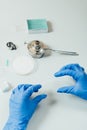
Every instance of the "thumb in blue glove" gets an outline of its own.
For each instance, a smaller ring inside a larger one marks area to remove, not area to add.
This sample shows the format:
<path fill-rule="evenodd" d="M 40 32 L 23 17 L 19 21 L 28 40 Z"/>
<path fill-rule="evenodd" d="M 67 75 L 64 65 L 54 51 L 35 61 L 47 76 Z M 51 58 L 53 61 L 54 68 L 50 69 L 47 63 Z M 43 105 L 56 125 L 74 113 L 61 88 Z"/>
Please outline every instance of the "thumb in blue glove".
<path fill-rule="evenodd" d="M 78 64 L 70 64 L 68 65 L 67 65 L 60 69 L 61 70 L 57 72 L 53 75 L 56 77 L 59 77 L 67 75 L 72 77 L 76 82 L 75 86 L 69 86 L 67 87 L 68 86 L 60 88 L 59 88 L 57 92 L 63 93 L 72 94 L 76 96 L 78 96 L 83 99 L 87 100 L 87 74 L 85 72 L 83 67 L 82 67 Z"/>
<path fill-rule="evenodd" d="M 31 96 L 33 93 L 34 92 L 38 92 L 38 91 L 41 87 L 41 85 L 37 84 L 38 85 L 24 84 L 20 84 L 22 85 L 18 85 L 18 87 L 14 89 L 10 98 L 10 102 L 9 107 L 10 108 L 9 117 L 7 122 L 3 130 L 25 130 L 27 126 L 28 122 L 31 118 L 37 107 L 39 102 L 43 100 L 45 98 L 46 98 L 47 95 L 46 94 L 42 94 L 37 96 L 33 98 L 31 98 Z"/>

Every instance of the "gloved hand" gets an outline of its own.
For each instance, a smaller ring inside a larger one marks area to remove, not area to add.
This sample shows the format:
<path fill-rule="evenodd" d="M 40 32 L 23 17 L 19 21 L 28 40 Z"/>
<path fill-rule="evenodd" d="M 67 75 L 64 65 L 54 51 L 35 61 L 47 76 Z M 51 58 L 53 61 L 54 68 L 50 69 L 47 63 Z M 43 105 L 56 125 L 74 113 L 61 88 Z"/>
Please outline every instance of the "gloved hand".
<path fill-rule="evenodd" d="M 85 72 L 83 67 L 82 67 L 78 64 L 70 64 L 68 65 L 67 65 L 62 68 L 57 72 L 53 75 L 56 77 L 58 77 L 68 75 L 72 77 L 73 77 L 73 78 L 76 82 L 75 86 L 68 86 L 60 88 L 59 88 L 57 92 L 64 93 L 72 94 L 78 96 L 83 99 L 87 100 L 87 74 Z"/>
<path fill-rule="evenodd" d="M 38 92 L 38 91 L 41 87 L 41 85 L 37 84 L 38 85 L 24 84 L 20 84 L 22 85 L 18 85 L 18 87 L 14 89 L 10 98 L 10 102 L 9 106 L 10 104 L 9 109 L 10 107 L 9 117 L 7 122 L 3 130 L 25 130 L 27 126 L 28 122 L 31 118 L 36 109 L 38 104 L 42 99 L 46 98 L 47 95 L 46 94 L 42 94 L 37 96 L 33 98 L 31 98 L 31 96 L 33 93 L 34 92 Z"/>

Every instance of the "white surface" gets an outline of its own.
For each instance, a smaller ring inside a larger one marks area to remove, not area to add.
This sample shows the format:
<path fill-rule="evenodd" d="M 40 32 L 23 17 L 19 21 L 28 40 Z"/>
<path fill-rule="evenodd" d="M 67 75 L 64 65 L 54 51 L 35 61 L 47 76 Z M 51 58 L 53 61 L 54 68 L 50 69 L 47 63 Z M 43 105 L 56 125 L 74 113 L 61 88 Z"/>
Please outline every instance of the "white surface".
<path fill-rule="evenodd" d="M 44 86 L 41 90 L 42 93 L 46 92 L 48 95 L 47 99 L 41 103 L 39 108 L 34 115 L 30 122 L 27 130 L 83 130 L 87 130 L 87 101 L 81 99 L 71 95 L 61 94 L 57 94 L 56 91 L 59 87 L 73 84 L 73 80 L 69 77 L 55 78 L 53 75 L 56 71 L 60 69 L 63 65 L 71 63 L 78 63 L 86 68 L 87 64 L 86 56 L 87 54 L 87 0 L 30 0 L 14 0 L 16 1 L 8 0 L 0 0 L 0 57 L 0 77 L 1 77 L 8 81 L 15 87 L 20 83 L 40 83 Z M 38 65 L 37 69 L 33 73 L 26 76 L 20 76 L 14 73 L 9 68 L 5 66 L 5 62 L 8 58 L 10 65 L 15 57 L 23 54 L 28 53 L 24 44 L 25 41 L 31 41 L 33 40 L 38 40 L 42 41 L 49 46 L 54 49 L 67 50 L 72 51 L 76 51 L 80 56 L 65 56 L 54 53 L 49 57 L 43 57 L 45 58 L 34 60 Z M 33 18 L 46 18 L 52 26 L 47 34 L 29 34 L 26 30 L 26 19 L 30 19 Z M 0 94 L 0 130 L 2 129 L 8 117 L 8 112 L 10 92 L 5 94 Z M 19 48 L 15 51 L 8 50 L 5 44 L 9 41 L 13 41 L 17 46 Z"/>
<path fill-rule="evenodd" d="M 21 75 L 25 75 L 31 73 L 34 68 L 34 61 L 32 57 L 30 56 L 20 56 L 16 57 L 16 58 L 13 62 L 13 68 L 16 73 Z"/>

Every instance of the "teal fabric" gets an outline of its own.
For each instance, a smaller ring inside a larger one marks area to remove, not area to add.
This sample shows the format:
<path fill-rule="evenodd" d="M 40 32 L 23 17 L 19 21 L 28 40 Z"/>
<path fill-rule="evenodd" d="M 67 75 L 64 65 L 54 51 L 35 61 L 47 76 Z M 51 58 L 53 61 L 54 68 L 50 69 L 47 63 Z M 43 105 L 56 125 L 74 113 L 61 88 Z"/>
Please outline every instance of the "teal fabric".
<path fill-rule="evenodd" d="M 47 22 L 45 19 L 33 19 L 31 20 L 27 20 L 28 28 L 30 30 L 38 30 L 43 29 L 41 30 L 45 29 L 48 29 Z"/>

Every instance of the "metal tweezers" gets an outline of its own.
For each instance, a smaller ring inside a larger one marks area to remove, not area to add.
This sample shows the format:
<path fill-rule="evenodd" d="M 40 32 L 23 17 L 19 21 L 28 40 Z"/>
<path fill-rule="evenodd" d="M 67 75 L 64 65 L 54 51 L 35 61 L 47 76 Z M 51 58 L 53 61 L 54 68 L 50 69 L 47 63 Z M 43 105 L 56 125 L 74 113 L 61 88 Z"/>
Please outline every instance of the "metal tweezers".
<path fill-rule="evenodd" d="M 60 54 L 67 55 L 71 55 L 75 56 L 80 55 L 76 52 L 64 51 L 60 50 L 56 50 L 49 48 L 44 48 L 44 50 L 48 50 L 53 51 Z"/>

